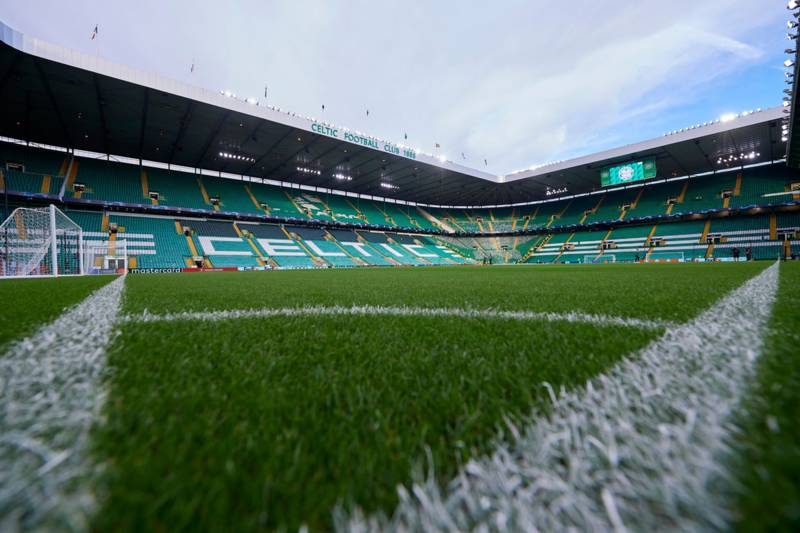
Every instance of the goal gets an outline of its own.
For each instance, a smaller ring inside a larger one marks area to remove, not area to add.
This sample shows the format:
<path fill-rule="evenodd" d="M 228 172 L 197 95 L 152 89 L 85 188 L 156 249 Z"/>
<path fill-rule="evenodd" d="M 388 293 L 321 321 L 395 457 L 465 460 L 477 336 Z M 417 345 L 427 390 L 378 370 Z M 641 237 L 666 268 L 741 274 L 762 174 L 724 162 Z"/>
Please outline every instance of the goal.
<path fill-rule="evenodd" d="M 583 264 L 592 264 L 615 263 L 616 261 L 616 255 L 612 254 L 605 254 L 601 255 L 595 254 L 590 255 L 585 255 L 583 258 Z"/>
<path fill-rule="evenodd" d="M 85 273 L 90 274 L 126 273 L 128 270 L 128 252 L 126 240 L 88 240 L 84 242 L 83 255 L 83 263 L 85 266 Z"/>
<path fill-rule="evenodd" d="M 685 262 L 685 257 L 684 252 L 680 251 L 666 251 L 658 252 L 654 251 L 646 258 L 650 262 Z"/>
<path fill-rule="evenodd" d="M 0 277 L 17 277 L 76 275 L 83 273 L 83 232 L 80 226 L 53 205 L 46 208 L 16 208 L 0 226 Z"/>

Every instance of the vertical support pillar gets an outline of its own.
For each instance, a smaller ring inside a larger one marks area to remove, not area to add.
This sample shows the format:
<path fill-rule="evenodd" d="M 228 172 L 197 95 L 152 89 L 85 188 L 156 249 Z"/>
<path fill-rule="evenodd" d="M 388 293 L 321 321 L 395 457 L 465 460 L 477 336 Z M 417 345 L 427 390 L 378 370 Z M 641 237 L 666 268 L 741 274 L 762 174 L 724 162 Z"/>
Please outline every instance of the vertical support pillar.
<path fill-rule="evenodd" d="M 57 237 L 56 232 L 55 209 L 56 209 L 54 204 L 50 204 L 49 208 L 50 220 L 51 253 L 52 273 L 54 276 L 58 276 L 58 268 L 57 261 L 58 257 L 57 252 Z"/>
<path fill-rule="evenodd" d="M 85 275 L 84 260 L 84 251 L 83 232 L 82 228 L 79 228 L 78 239 L 78 251 L 79 267 L 79 271 L 80 275 Z"/>

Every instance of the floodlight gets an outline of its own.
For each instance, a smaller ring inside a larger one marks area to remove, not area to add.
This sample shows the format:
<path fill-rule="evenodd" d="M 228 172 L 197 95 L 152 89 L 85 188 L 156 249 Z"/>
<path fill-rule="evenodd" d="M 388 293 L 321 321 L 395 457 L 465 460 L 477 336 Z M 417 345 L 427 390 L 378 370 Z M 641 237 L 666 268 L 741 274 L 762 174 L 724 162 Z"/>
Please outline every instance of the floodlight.
<path fill-rule="evenodd" d="M 784 66 L 788 68 L 793 66 L 794 64 L 794 60 L 790 59 L 788 59 L 784 61 Z"/>

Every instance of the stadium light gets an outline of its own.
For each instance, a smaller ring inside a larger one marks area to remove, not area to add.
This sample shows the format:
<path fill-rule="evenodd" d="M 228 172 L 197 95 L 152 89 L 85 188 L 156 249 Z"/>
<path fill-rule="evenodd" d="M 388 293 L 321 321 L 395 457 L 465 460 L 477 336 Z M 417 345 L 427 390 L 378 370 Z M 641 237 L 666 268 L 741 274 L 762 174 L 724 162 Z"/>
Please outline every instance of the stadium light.
<path fill-rule="evenodd" d="M 728 113 L 722 115 L 719 120 L 724 123 L 732 121 L 736 118 L 737 118 L 736 114 L 732 113 Z"/>
<path fill-rule="evenodd" d="M 794 64 L 794 60 L 790 59 L 788 59 L 784 61 L 784 66 L 788 68 L 793 66 Z"/>
<path fill-rule="evenodd" d="M 787 36 L 787 40 L 793 40 L 797 39 L 797 34 L 787 33 L 786 38 Z"/>
<path fill-rule="evenodd" d="M 790 29 L 792 29 L 798 26 L 798 24 L 795 20 L 791 20 L 791 19 L 787 21 L 787 27 Z"/>
<path fill-rule="evenodd" d="M 787 9 L 792 10 L 796 9 L 800 6 L 800 2 L 796 0 L 790 0 L 787 4 Z"/>
<path fill-rule="evenodd" d="M 256 162 L 255 158 L 248 156 L 239 154 L 235 154 L 227 152 L 219 152 L 219 156 L 223 157 L 223 158 L 236 160 L 245 161 L 250 163 L 254 163 Z"/>
<path fill-rule="evenodd" d="M 297 165 L 296 170 L 299 172 L 306 174 L 318 175 L 318 176 L 322 174 L 321 170 L 314 169 L 306 167 L 298 166 Z"/>

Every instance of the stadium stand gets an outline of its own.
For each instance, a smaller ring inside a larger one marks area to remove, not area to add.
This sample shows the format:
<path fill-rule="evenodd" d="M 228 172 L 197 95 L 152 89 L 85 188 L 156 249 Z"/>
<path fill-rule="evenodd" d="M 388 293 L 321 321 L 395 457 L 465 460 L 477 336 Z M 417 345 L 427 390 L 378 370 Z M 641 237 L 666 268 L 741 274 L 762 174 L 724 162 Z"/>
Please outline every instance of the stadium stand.
<path fill-rule="evenodd" d="M 176 218 L 113 213 L 101 214 L 66 208 L 93 238 L 107 241 L 110 222 L 122 228 L 116 236 L 129 244 L 130 264 L 145 268 L 174 268 L 194 264 L 194 258 L 201 257 L 203 266 L 303 268 L 334 266 L 366 266 L 452 264 L 491 258 L 493 263 L 662 260 L 731 259 L 733 248 L 752 248 L 753 258 L 771 258 L 794 252 L 795 236 L 784 237 L 797 223 L 797 214 L 742 211 L 723 219 L 725 209 L 767 207 L 796 199 L 790 192 L 800 177 L 777 164 L 722 172 L 713 175 L 631 187 L 531 205 L 473 209 L 414 206 L 230 179 L 82 157 L 3 142 L 0 151 L 3 163 L 0 190 L 99 201 L 106 209 L 123 204 L 196 209 L 254 217 L 268 215 L 290 221 L 297 220 L 399 228 L 412 233 L 425 230 L 439 234 L 434 237 L 393 232 L 319 228 L 199 219 Z M 688 221 L 678 218 L 698 215 L 710 218 Z M 188 237 L 182 234 L 182 226 L 191 228 Z M 612 227 L 627 221 L 635 224 Z M 541 232 L 533 235 L 518 232 Z"/>
<path fill-rule="evenodd" d="M 311 268 L 320 266 L 302 245 L 295 240 L 282 226 L 265 224 L 248 225 L 246 229 L 253 235 L 253 239 L 257 244 L 263 255 L 273 261 L 275 266 L 283 268 Z"/>
<path fill-rule="evenodd" d="M 293 218 L 308 218 L 306 214 L 300 210 L 291 199 L 285 189 L 272 185 L 256 183 L 251 183 L 249 187 L 255 199 L 261 204 L 265 204 L 270 215 L 278 217 Z"/>
<path fill-rule="evenodd" d="M 210 204 L 204 201 L 198 176 L 185 173 L 153 168 L 148 168 L 146 172 L 148 188 L 148 192 L 159 192 L 158 205 L 164 205 L 200 209 L 211 209 Z"/>
<path fill-rule="evenodd" d="M 150 203 L 149 199 L 146 200 L 141 187 L 140 170 L 137 166 L 96 159 L 79 158 L 72 163 L 76 168 L 74 180 L 69 179 L 65 193 L 68 197 L 102 200 L 108 202 L 116 202 L 132 204 L 141 204 Z M 84 185 L 84 190 L 75 188 L 76 185 Z"/>
<path fill-rule="evenodd" d="M 388 217 L 378 204 L 370 200 L 361 200 L 354 203 L 362 215 L 362 220 L 369 224 L 383 226 L 392 225 Z"/>
<path fill-rule="evenodd" d="M 345 266 L 349 267 L 362 265 L 349 255 L 337 241 L 331 239 L 329 235 L 324 229 L 301 227 L 286 227 L 285 229 L 291 234 L 294 239 L 301 243 L 301 246 L 313 257 L 319 258 L 333 266 Z"/>
<path fill-rule="evenodd" d="M 254 267 L 261 266 L 257 255 L 245 238 L 241 234 L 237 226 L 230 222 L 225 222 L 196 219 L 184 219 L 177 222 L 184 228 L 189 228 L 191 233 L 191 239 L 194 243 L 195 249 L 208 261 L 207 266 L 220 267 Z"/>
<path fill-rule="evenodd" d="M 367 265 L 380 266 L 389 266 L 397 264 L 388 260 L 382 255 L 376 252 L 366 241 L 353 231 L 349 230 L 329 230 L 329 235 L 338 242 L 341 246 L 356 262 L 361 261 Z"/>
<path fill-rule="evenodd" d="M 245 182 L 222 178 L 203 176 L 202 181 L 213 208 L 217 207 L 213 204 L 218 200 L 218 211 L 257 214 L 262 214 L 263 210 L 250 198 L 245 187 L 248 184 Z"/>
<path fill-rule="evenodd" d="M 183 235 L 176 231 L 175 221 L 169 218 L 111 214 L 108 222 L 118 224 L 117 240 L 126 240 L 128 255 L 134 260 L 128 262 L 132 268 L 181 268 L 186 266 L 186 260 L 191 257 L 191 252 Z"/>

